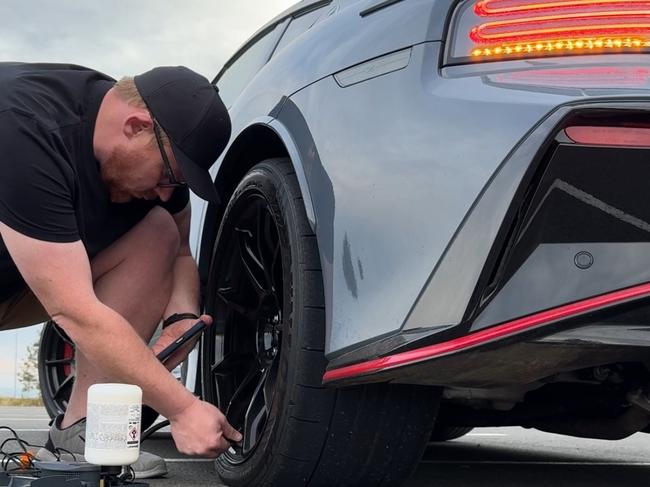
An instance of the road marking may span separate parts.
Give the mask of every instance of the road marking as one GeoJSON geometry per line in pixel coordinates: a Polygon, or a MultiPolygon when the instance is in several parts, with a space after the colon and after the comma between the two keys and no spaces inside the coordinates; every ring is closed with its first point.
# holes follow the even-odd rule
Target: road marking
{"type": "Polygon", "coordinates": [[[430,460],[423,460],[419,463],[434,464],[464,465],[471,464],[516,465],[553,465],[576,466],[650,466],[650,462],[591,462],[585,461],[581,462],[569,461],[564,462],[534,461],[480,461],[444,460],[440,461],[430,460]]]}
{"type": "Polygon", "coordinates": [[[214,462],[214,459],[192,459],[174,458],[170,459],[168,458],[164,458],[164,461],[170,463],[184,463],[182,462],[190,463],[203,463],[214,462]]]}
{"type": "MultiPolygon", "coordinates": [[[[12,428],[13,431],[18,432],[48,432],[50,431],[49,427],[48,429],[22,429],[12,428]]],[[[10,433],[8,430],[0,429],[0,434],[3,432],[10,433]]]]}
{"type": "Polygon", "coordinates": [[[500,433],[469,433],[464,436],[483,437],[503,437],[508,436],[508,434],[500,433]]]}
{"type": "Polygon", "coordinates": [[[48,417],[46,418],[31,418],[11,417],[4,417],[0,416],[0,421],[46,421],[48,422],[52,419],[48,417]]]}

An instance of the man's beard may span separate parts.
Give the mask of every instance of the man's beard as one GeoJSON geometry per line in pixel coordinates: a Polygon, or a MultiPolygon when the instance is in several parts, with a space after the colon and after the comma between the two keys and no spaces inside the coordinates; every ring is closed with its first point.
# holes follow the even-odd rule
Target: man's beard
{"type": "Polygon", "coordinates": [[[117,203],[124,203],[133,199],[135,195],[132,189],[128,184],[129,175],[133,168],[142,162],[142,156],[128,150],[122,146],[116,146],[103,164],[100,164],[100,174],[110,194],[111,201],[117,203]]]}

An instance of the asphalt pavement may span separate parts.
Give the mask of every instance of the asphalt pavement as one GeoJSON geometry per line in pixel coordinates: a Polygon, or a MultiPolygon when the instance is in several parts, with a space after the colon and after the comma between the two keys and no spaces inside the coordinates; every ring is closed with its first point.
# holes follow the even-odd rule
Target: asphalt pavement
{"type": "MultiPolygon", "coordinates": [[[[413,477],[403,487],[512,487],[516,486],[555,487],[647,486],[650,479],[650,435],[640,433],[623,440],[614,442],[573,438],[517,428],[480,428],[457,440],[429,445],[413,477]]],[[[147,480],[151,487],[219,487],[212,461],[185,457],[175,450],[169,432],[163,430],[144,442],[143,449],[163,456],[167,461],[169,472],[167,478],[147,480]]],[[[12,426],[23,439],[39,445],[45,442],[49,419],[43,408],[14,407],[0,407],[0,425],[12,426]]],[[[0,442],[9,436],[6,432],[0,430],[0,442]]]]}

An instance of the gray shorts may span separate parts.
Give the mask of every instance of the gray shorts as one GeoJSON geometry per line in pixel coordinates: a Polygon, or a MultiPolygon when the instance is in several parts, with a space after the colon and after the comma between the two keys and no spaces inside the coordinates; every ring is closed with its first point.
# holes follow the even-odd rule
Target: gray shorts
{"type": "Polygon", "coordinates": [[[30,289],[27,289],[16,294],[10,298],[0,303],[0,330],[6,330],[23,327],[47,321],[50,318],[44,308],[30,289]]]}

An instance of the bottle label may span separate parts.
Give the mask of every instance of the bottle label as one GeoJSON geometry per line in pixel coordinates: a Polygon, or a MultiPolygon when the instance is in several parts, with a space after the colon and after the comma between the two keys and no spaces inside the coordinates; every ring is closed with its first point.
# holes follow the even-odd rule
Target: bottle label
{"type": "Polygon", "coordinates": [[[136,404],[106,404],[88,403],[86,429],[86,446],[95,449],[117,450],[139,448],[140,436],[141,405],[136,404]]]}

